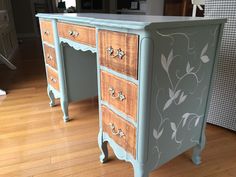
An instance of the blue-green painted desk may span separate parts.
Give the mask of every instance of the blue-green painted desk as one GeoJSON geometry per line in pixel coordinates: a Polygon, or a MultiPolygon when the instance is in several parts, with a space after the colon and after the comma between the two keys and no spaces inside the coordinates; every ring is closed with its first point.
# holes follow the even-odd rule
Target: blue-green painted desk
{"type": "MultiPolygon", "coordinates": [[[[100,157],[101,162],[105,162],[108,158],[107,143],[108,141],[116,155],[120,159],[133,163],[135,177],[147,177],[150,171],[158,167],[189,149],[193,147],[193,154],[192,159],[195,164],[200,164],[200,153],[205,143],[205,126],[211,92],[211,80],[217,60],[217,55],[225,19],[211,19],[180,17],[132,16],[126,15],[92,14],[37,14],[41,21],[45,20],[51,23],[54,40],[53,44],[43,43],[55,49],[57,68],[54,72],[58,74],[59,86],[60,91],[56,90],[51,86],[57,82],[53,75],[49,77],[48,92],[51,99],[51,105],[54,105],[54,95],[60,98],[65,121],[69,120],[68,111],[68,103],[97,95],[98,92],[99,104],[100,132],[98,138],[98,143],[102,153],[100,157]],[[58,28],[58,23],[64,23],[94,28],[94,45],[86,45],[82,36],[79,42],[61,37],[60,34],[65,35],[58,28]]],[[[86,29],[81,31],[71,30],[65,26],[66,33],[75,38],[86,33],[86,29]]],[[[93,29],[86,39],[93,42],[93,29]]],[[[42,35],[50,36],[50,31],[42,31],[42,35]]],[[[49,54],[48,59],[52,58],[49,54]]]]}

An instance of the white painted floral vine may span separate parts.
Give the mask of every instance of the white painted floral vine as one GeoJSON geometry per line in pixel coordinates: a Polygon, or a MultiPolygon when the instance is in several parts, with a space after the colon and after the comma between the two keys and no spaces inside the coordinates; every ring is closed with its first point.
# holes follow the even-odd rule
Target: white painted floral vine
{"type": "MultiPolygon", "coordinates": [[[[177,139],[177,133],[180,128],[187,126],[188,130],[191,130],[191,125],[197,128],[201,118],[205,115],[199,115],[195,113],[189,112],[184,113],[178,123],[173,122],[167,117],[164,118],[161,112],[167,111],[171,106],[173,104],[177,106],[180,105],[186,101],[189,95],[194,93],[194,91],[187,93],[183,90],[179,88],[180,83],[189,75],[193,76],[196,83],[196,89],[201,81],[199,78],[198,73],[201,69],[202,64],[207,64],[210,60],[207,54],[208,46],[208,42],[202,49],[200,56],[200,62],[199,66],[191,66],[190,61],[187,61],[185,74],[178,76],[178,71],[176,71],[176,75],[177,81],[175,85],[170,75],[169,70],[170,66],[175,58],[182,56],[178,55],[174,55],[173,49],[171,49],[167,58],[163,53],[161,56],[161,63],[162,67],[167,75],[170,84],[170,88],[168,88],[169,97],[165,103],[162,109],[160,109],[157,102],[156,103],[157,110],[159,115],[161,119],[161,123],[159,125],[157,129],[153,128],[153,135],[157,142],[157,145],[153,148],[158,154],[158,159],[157,163],[160,161],[161,152],[158,146],[158,141],[161,137],[164,132],[164,123],[168,121],[173,132],[172,131],[171,139],[175,141],[179,145],[178,148],[182,146],[183,139],[177,139]]],[[[174,43],[174,35],[182,35],[186,38],[188,42],[187,49],[189,50],[193,50],[193,47],[190,47],[190,39],[187,34],[182,33],[178,33],[168,34],[168,35],[157,32],[160,35],[164,37],[168,37],[172,39],[172,43],[174,43]]],[[[158,100],[159,92],[165,89],[158,89],[156,96],[156,101],[158,100]]],[[[192,143],[197,141],[192,138],[191,139],[192,143]]],[[[201,105],[201,100],[200,103],[201,105]]]]}

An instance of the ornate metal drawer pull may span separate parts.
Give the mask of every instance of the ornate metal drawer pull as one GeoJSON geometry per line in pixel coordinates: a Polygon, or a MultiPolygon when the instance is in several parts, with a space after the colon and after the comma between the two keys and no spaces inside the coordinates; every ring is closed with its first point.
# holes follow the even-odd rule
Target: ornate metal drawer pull
{"type": "Polygon", "coordinates": [[[70,36],[75,37],[79,36],[79,33],[77,31],[69,30],[68,33],[70,36]]]}
{"type": "Polygon", "coordinates": [[[121,138],[126,135],[124,133],[121,129],[116,130],[116,128],[114,124],[113,123],[109,123],[109,125],[113,135],[119,136],[121,138]]]}
{"type": "Polygon", "coordinates": [[[118,94],[119,95],[115,96],[115,89],[111,87],[109,89],[110,94],[113,99],[120,99],[118,100],[122,101],[126,98],[125,97],[122,93],[122,91],[118,92],[118,94]]]}
{"type": "Polygon", "coordinates": [[[120,49],[119,48],[116,52],[116,56],[115,54],[114,58],[117,57],[120,59],[122,59],[123,58],[125,54],[124,51],[123,51],[120,49]]]}
{"type": "Polygon", "coordinates": [[[114,49],[110,46],[111,47],[107,48],[107,50],[110,56],[112,56],[114,52],[114,49]]]}
{"type": "Polygon", "coordinates": [[[48,53],[47,57],[50,61],[51,60],[54,58],[49,54],[48,53]]]}
{"type": "Polygon", "coordinates": [[[44,35],[48,35],[47,36],[51,33],[47,30],[45,30],[44,33],[44,35]]]}
{"type": "Polygon", "coordinates": [[[121,59],[125,56],[125,52],[120,49],[120,48],[116,50],[116,52],[112,47],[111,45],[108,49],[107,47],[107,51],[110,56],[114,58],[119,57],[117,58],[121,59]],[[114,53],[115,52],[115,55],[113,55],[114,53]]]}
{"type": "Polygon", "coordinates": [[[50,79],[52,82],[56,83],[57,81],[57,79],[56,79],[51,76],[50,79]]]}

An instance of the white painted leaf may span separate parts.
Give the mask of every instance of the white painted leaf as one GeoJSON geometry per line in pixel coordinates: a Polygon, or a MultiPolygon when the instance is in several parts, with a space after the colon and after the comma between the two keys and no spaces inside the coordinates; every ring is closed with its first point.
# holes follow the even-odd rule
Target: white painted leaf
{"type": "Polygon", "coordinates": [[[201,55],[201,59],[203,63],[208,63],[210,60],[208,56],[206,55],[202,56],[201,55]]]}
{"type": "Polygon", "coordinates": [[[167,61],[167,64],[168,68],[171,63],[174,57],[173,56],[173,49],[172,49],[169,54],[167,61]]]}
{"type": "Polygon", "coordinates": [[[189,71],[189,73],[193,71],[194,67],[191,67],[189,71]]]}
{"type": "Polygon", "coordinates": [[[176,132],[177,130],[176,124],[173,122],[170,123],[170,124],[173,131],[176,132]]]}
{"type": "Polygon", "coordinates": [[[189,73],[190,69],[190,63],[188,61],[186,68],[186,72],[189,73]]]}
{"type": "Polygon", "coordinates": [[[180,104],[184,102],[186,100],[187,96],[186,94],[185,96],[183,91],[181,95],[182,96],[180,96],[178,104],[180,104]]]}
{"type": "Polygon", "coordinates": [[[201,57],[206,54],[208,47],[208,43],[207,43],[202,50],[201,55],[201,57]]]}
{"type": "Polygon", "coordinates": [[[172,98],[174,97],[174,91],[171,91],[173,90],[169,88],[169,97],[172,98]]]}
{"type": "Polygon", "coordinates": [[[190,115],[190,113],[186,113],[181,117],[186,118],[188,118],[190,115]]]}
{"type": "Polygon", "coordinates": [[[183,119],[183,122],[182,127],[184,127],[187,121],[187,117],[183,119]]]}
{"type": "Polygon", "coordinates": [[[181,91],[182,90],[179,90],[175,92],[173,99],[175,100],[179,95],[181,91]]]}
{"type": "Polygon", "coordinates": [[[158,133],[156,129],[153,130],[153,135],[157,141],[159,139],[163,133],[164,128],[162,128],[162,130],[158,133]]]}
{"type": "Polygon", "coordinates": [[[198,124],[200,119],[200,117],[198,117],[195,122],[195,128],[198,124]]]}
{"type": "Polygon", "coordinates": [[[174,131],[172,134],[171,140],[172,139],[173,140],[176,136],[176,132],[174,131]]]}
{"type": "Polygon", "coordinates": [[[164,110],[165,110],[172,104],[173,100],[171,97],[166,103],[163,109],[164,110]]]}
{"type": "Polygon", "coordinates": [[[162,53],[161,58],[161,62],[163,67],[166,72],[168,72],[168,68],[166,59],[164,55],[162,53]]]}

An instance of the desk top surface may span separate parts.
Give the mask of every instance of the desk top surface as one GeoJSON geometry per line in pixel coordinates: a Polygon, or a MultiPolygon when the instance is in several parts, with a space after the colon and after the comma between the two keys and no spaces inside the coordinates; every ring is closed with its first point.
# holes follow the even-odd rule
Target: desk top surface
{"type": "Polygon", "coordinates": [[[35,16],[42,18],[55,19],[76,22],[81,22],[88,23],[96,25],[108,25],[112,20],[112,24],[109,25],[115,25],[122,27],[122,25],[127,25],[135,27],[143,27],[147,26],[151,24],[157,24],[178,23],[192,23],[197,24],[206,23],[223,23],[227,20],[222,18],[189,17],[166,16],[159,16],[139,15],[135,15],[113,14],[91,13],[56,13],[52,14],[48,13],[40,13],[35,16]]]}

